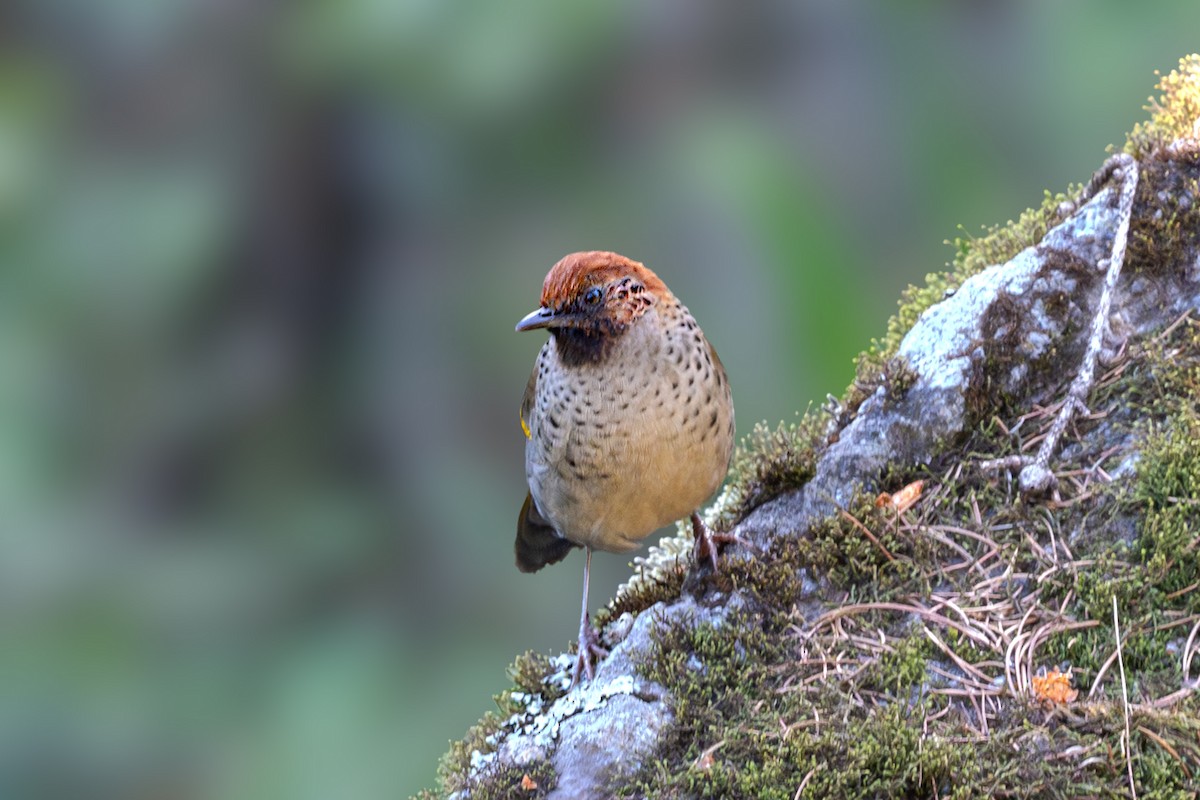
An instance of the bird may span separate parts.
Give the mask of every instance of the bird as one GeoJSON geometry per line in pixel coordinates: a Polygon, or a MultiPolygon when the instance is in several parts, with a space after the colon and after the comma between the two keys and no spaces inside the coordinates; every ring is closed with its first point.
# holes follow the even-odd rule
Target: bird
{"type": "Polygon", "coordinates": [[[694,555],[698,565],[706,556],[717,569],[717,545],[737,540],[735,536],[709,531],[697,511],[725,481],[734,449],[734,410],[728,377],[720,358],[688,310],[655,273],[639,262],[609,251],[585,251],[566,255],[549,270],[543,284],[539,307],[516,323],[517,332],[546,329],[550,335],[537,356],[520,408],[528,491],[518,517],[515,551],[518,570],[529,573],[558,562],[578,546],[585,550],[582,611],[572,685],[594,677],[593,659],[607,655],[589,619],[588,594],[591,555],[594,550],[618,553],[634,550],[653,531],[690,515],[695,538],[694,555]]]}

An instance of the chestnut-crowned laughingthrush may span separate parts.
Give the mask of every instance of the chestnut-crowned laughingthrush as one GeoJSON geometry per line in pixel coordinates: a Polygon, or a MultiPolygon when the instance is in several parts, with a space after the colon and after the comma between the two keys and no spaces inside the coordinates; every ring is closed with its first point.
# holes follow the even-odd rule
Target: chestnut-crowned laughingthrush
{"type": "Polygon", "coordinates": [[[612,252],[595,251],[570,254],[553,266],[544,280],[540,307],[516,324],[517,332],[545,328],[552,334],[541,350],[525,390],[519,416],[526,435],[525,466],[529,492],[519,515],[515,548],[517,568],[528,573],[563,559],[574,546],[586,549],[576,682],[582,671],[592,678],[592,657],[605,655],[588,616],[588,581],[592,549],[622,553],[636,548],[653,531],[690,514],[696,538],[696,561],[707,555],[716,568],[715,538],[730,538],[709,533],[696,512],[724,481],[734,448],[734,412],[728,380],[721,361],[690,313],[656,274],[641,264],[612,252]]]}

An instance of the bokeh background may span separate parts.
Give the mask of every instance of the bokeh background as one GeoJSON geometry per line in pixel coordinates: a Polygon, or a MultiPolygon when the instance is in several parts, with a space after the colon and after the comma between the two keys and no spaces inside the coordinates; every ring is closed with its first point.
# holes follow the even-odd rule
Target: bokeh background
{"type": "MultiPolygon", "coordinates": [[[[1075,0],[971,3],[393,0],[11,0],[0,8],[0,797],[395,798],[433,784],[437,756],[489,707],[516,652],[561,650],[575,633],[581,557],[531,577],[514,570],[511,538],[524,489],[517,405],[542,334],[513,334],[515,320],[535,306],[544,272],[566,251],[613,248],[651,265],[695,312],[729,369],[743,435],[756,420],[781,421],[849,383],[853,355],[879,334],[900,290],[953,257],[943,240],[1005,219],[1089,174],[1140,117],[1155,77],[1197,46],[1200,4],[1186,0],[1149,5],[1075,0]]],[[[603,603],[627,571],[625,557],[598,557],[592,606],[603,603]]]]}

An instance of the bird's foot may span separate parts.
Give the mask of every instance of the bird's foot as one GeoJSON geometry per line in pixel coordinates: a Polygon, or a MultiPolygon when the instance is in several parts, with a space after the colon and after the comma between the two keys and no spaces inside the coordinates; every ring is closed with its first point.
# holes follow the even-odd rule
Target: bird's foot
{"type": "Polygon", "coordinates": [[[711,531],[701,519],[697,513],[692,513],[691,518],[694,536],[694,563],[699,564],[706,558],[710,560],[713,572],[719,572],[718,563],[719,549],[721,545],[736,544],[748,546],[747,542],[733,534],[711,531]]]}
{"type": "Polygon", "coordinates": [[[578,685],[582,675],[586,675],[588,682],[594,677],[594,669],[593,662],[608,655],[609,651],[600,644],[599,635],[586,618],[581,621],[578,643],[578,653],[573,672],[571,687],[578,685]]]}

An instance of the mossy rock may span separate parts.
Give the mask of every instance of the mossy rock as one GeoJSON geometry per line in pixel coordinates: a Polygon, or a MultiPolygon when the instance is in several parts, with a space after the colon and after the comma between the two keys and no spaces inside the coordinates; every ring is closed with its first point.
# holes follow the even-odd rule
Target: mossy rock
{"type": "MultiPolygon", "coordinates": [[[[906,292],[884,335],[861,356],[857,378],[836,405],[807,412],[796,425],[757,428],[743,445],[725,491],[705,518],[745,539],[716,576],[689,569],[687,527],[652,550],[602,617],[631,698],[670,713],[652,751],[630,758],[623,771],[598,777],[592,796],[641,798],[1072,797],[1195,797],[1200,772],[1200,430],[1200,149],[1191,141],[1200,115],[1200,56],[1191,56],[1161,82],[1150,120],[1136,126],[1123,148],[1142,167],[1129,228],[1129,248],[1113,306],[1111,340],[1086,403],[1052,460],[1058,487],[1049,497],[1022,497],[1012,470],[993,467],[1034,451],[1050,427],[1079,360],[1101,283],[1094,253],[1111,247],[1112,191],[1079,210],[1063,207],[1077,186],[980,237],[957,238],[953,268],[906,292]],[[961,381],[950,388],[961,408],[953,420],[920,416],[935,378],[905,357],[905,341],[927,310],[1023,258],[1030,293],[995,292],[980,313],[961,381]],[[1055,333],[1028,359],[1029,319],[1036,314],[1055,333]]],[[[556,751],[513,748],[553,707],[602,714],[577,703],[592,686],[564,693],[565,659],[526,654],[512,668],[513,689],[442,761],[442,797],[562,797],[556,751]]]]}

